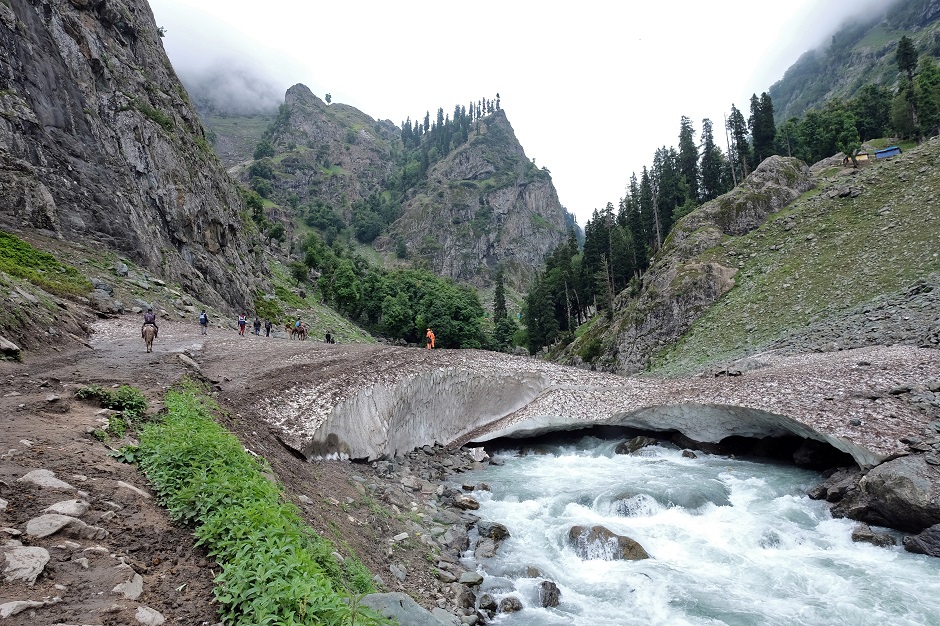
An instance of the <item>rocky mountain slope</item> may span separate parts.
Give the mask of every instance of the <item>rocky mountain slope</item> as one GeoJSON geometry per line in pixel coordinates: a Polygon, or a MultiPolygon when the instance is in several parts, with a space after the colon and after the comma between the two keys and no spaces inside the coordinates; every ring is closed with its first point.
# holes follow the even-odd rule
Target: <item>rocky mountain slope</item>
{"type": "Polygon", "coordinates": [[[144,0],[64,1],[41,3],[24,0],[0,1],[0,228],[81,242],[94,248],[114,250],[209,303],[226,308],[251,304],[254,290],[265,279],[260,247],[252,243],[252,228],[240,215],[245,205],[205,137],[198,118],[164,52],[152,12],[144,0]]]}
{"type": "Polygon", "coordinates": [[[513,131],[504,111],[500,110],[483,119],[466,142],[429,170],[427,183],[406,203],[403,215],[390,228],[390,237],[376,243],[378,249],[387,249],[397,238],[428,260],[431,268],[441,274],[461,281],[478,282],[489,278],[490,270],[503,263],[509,280],[513,285],[523,286],[549,253],[566,238],[566,211],[560,204],[549,171],[538,168],[527,158],[513,131]]]}
{"type": "MultiPolygon", "coordinates": [[[[367,238],[389,263],[398,263],[396,252],[404,245],[410,259],[442,275],[478,285],[488,284],[494,267],[503,263],[509,283],[523,287],[547,254],[564,238],[571,219],[560,204],[549,171],[535,167],[524,153],[503,110],[478,119],[465,142],[431,163],[426,176],[402,190],[401,180],[407,165],[399,127],[387,120],[376,120],[348,105],[324,102],[301,83],[288,89],[278,115],[259,139],[271,147],[268,155],[235,164],[230,171],[244,183],[265,189],[268,218],[284,222],[290,235],[303,222],[322,230],[350,228],[357,220],[357,203],[371,202],[370,211],[381,214],[386,223],[378,237],[367,238]]],[[[248,117],[239,116],[237,126],[225,117],[211,117],[215,145],[224,147],[228,160],[235,159],[237,145],[244,151],[248,117]]]]}
{"type": "Polygon", "coordinates": [[[832,350],[889,343],[936,346],[940,341],[940,258],[935,242],[940,241],[940,140],[935,139],[888,161],[879,161],[859,170],[823,162],[810,170],[796,160],[771,157],[737,189],[697,209],[680,221],[635,293],[621,293],[612,320],[597,317],[583,335],[564,350],[563,360],[577,364],[591,342],[599,343],[601,368],[628,373],[650,368],[667,373],[691,372],[772,349],[799,350],[832,350]]]}
{"type": "Polygon", "coordinates": [[[886,2],[861,16],[855,18],[836,32],[827,44],[802,55],[769,90],[778,122],[803,114],[806,110],[819,107],[827,100],[833,97],[850,98],[865,84],[896,85],[898,76],[895,54],[897,43],[904,34],[912,39],[920,52],[940,58],[940,0],[898,0],[886,2]]]}

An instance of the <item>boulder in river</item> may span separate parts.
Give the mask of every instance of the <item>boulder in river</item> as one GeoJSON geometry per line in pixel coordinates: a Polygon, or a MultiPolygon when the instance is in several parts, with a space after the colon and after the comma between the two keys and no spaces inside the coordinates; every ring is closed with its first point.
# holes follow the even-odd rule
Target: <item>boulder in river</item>
{"type": "Polygon", "coordinates": [[[616,560],[641,560],[651,558],[644,548],[637,542],[631,538],[619,535],[602,526],[597,525],[592,527],[574,526],[568,531],[569,541],[580,558],[587,559],[616,560]]]}

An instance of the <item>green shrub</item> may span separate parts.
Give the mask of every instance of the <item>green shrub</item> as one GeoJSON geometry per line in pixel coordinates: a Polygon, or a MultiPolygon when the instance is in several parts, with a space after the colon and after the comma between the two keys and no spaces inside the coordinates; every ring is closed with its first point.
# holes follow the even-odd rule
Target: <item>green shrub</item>
{"type": "Polygon", "coordinates": [[[105,389],[98,385],[91,385],[79,389],[76,393],[76,397],[80,399],[97,399],[103,407],[121,412],[126,428],[126,422],[131,422],[138,419],[144,415],[147,409],[147,400],[140,390],[132,386],[124,385],[113,391],[105,389]]]}
{"type": "Polygon", "coordinates": [[[173,518],[194,525],[198,544],[206,547],[222,569],[215,592],[224,622],[231,625],[288,624],[379,624],[382,620],[373,614],[359,611],[349,596],[372,591],[371,581],[364,581],[364,567],[341,567],[332,555],[334,545],[318,536],[304,524],[295,505],[284,501],[278,487],[261,475],[268,467],[246,453],[238,439],[215,423],[209,410],[218,408],[191,383],[168,393],[165,399],[166,413],[163,422],[150,424],[143,432],[137,458],[173,518]]]}
{"type": "Polygon", "coordinates": [[[91,282],[76,268],[59,262],[54,256],[36,249],[28,243],[4,231],[0,231],[0,271],[16,277],[24,279],[51,293],[59,295],[80,295],[90,292],[93,288],[91,282]]]}

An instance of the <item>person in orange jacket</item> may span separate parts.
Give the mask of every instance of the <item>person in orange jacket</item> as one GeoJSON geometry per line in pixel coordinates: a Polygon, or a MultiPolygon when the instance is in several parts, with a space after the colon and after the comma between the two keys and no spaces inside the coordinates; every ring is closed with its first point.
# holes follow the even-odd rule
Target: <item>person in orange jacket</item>
{"type": "Polygon", "coordinates": [[[432,330],[429,328],[427,329],[426,338],[427,342],[426,345],[426,349],[431,350],[434,346],[435,336],[432,330]]]}

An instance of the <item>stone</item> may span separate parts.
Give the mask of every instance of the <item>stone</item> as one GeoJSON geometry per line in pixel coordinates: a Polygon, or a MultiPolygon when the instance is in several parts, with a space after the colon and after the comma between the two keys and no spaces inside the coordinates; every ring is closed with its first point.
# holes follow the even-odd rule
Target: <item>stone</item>
{"type": "Polygon", "coordinates": [[[8,501],[2,498],[0,498],[0,512],[2,512],[6,510],[8,506],[8,501]]]}
{"type": "Polygon", "coordinates": [[[523,606],[520,600],[515,596],[506,596],[499,601],[499,612],[504,613],[514,613],[523,610],[523,606]]]}
{"type": "Polygon", "coordinates": [[[404,565],[400,564],[390,564],[389,569],[393,575],[401,581],[405,580],[407,576],[407,571],[404,565]]]}
{"type": "Polygon", "coordinates": [[[481,537],[489,538],[497,542],[500,542],[510,537],[510,533],[506,526],[500,523],[494,522],[479,522],[477,525],[477,529],[481,537]]]}
{"type": "Polygon", "coordinates": [[[52,535],[63,529],[68,536],[83,539],[102,539],[110,535],[107,531],[101,528],[87,524],[81,520],[71,516],[56,514],[45,514],[27,521],[27,535],[41,538],[52,535]]]}
{"type": "Polygon", "coordinates": [[[486,559],[495,557],[497,546],[495,541],[489,538],[482,538],[477,544],[474,550],[474,557],[478,559],[486,559]]]}
{"type": "Polygon", "coordinates": [[[459,618],[441,608],[433,608],[431,611],[431,615],[440,622],[443,626],[460,626],[462,623],[459,618]]]}
{"type": "Polygon", "coordinates": [[[940,523],[928,528],[916,535],[903,537],[902,542],[906,550],[913,553],[929,555],[935,557],[940,557],[940,523]]]}
{"type": "Polygon", "coordinates": [[[403,541],[409,537],[409,533],[405,532],[403,532],[396,535],[392,538],[394,542],[399,542],[403,541]]]}
{"type": "Polygon", "coordinates": [[[475,499],[469,496],[462,495],[455,498],[455,506],[461,509],[466,510],[478,510],[480,507],[479,502],[475,499]]]}
{"type": "Polygon", "coordinates": [[[68,483],[58,479],[52,471],[45,469],[37,469],[29,472],[22,477],[18,479],[18,482],[24,482],[46,488],[65,490],[71,490],[75,488],[68,483]]]}
{"type": "Polygon", "coordinates": [[[464,572],[457,581],[461,584],[471,586],[475,586],[480,584],[484,581],[483,576],[476,572],[464,572]]]}
{"type": "Polygon", "coordinates": [[[441,621],[414,601],[411,597],[403,593],[382,593],[365,595],[359,603],[373,610],[385,617],[395,620],[400,624],[412,626],[442,626],[441,621]]]}
{"type": "Polygon", "coordinates": [[[488,593],[483,593],[478,597],[478,602],[480,609],[486,611],[491,612],[495,612],[498,607],[494,597],[488,593]]]}
{"type": "Polygon", "coordinates": [[[914,533],[918,533],[929,527],[940,523],[940,467],[928,464],[922,455],[912,455],[888,461],[874,468],[858,482],[865,511],[860,521],[914,533]]]}
{"type": "Polygon", "coordinates": [[[112,590],[112,593],[118,594],[129,600],[137,600],[143,592],[143,577],[135,572],[132,577],[128,580],[115,586],[112,590]]]}
{"type": "Polygon", "coordinates": [[[59,601],[56,597],[55,599],[48,601],[14,601],[0,604],[0,618],[6,618],[20,613],[31,608],[39,608],[50,604],[54,604],[59,601]]]}
{"type": "Polygon", "coordinates": [[[85,514],[90,509],[90,504],[83,500],[74,499],[58,502],[44,509],[43,513],[51,513],[74,517],[79,517],[85,514]]]}
{"type": "Polygon", "coordinates": [[[152,608],[140,606],[135,613],[135,617],[137,621],[145,626],[159,626],[165,623],[166,620],[162,614],[152,608]]]}
{"type": "Polygon", "coordinates": [[[569,543],[581,559],[619,560],[640,560],[650,558],[645,549],[637,542],[627,537],[618,535],[602,526],[597,525],[592,527],[573,526],[568,533],[569,543]]]}
{"type": "Polygon", "coordinates": [[[117,484],[118,488],[122,491],[129,492],[134,495],[147,499],[151,499],[151,495],[145,491],[133,485],[123,481],[118,481],[117,484]]]}
{"type": "Polygon", "coordinates": [[[654,438],[642,436],[638,436],[618,444],[615,450],[616,454],[631,454],[645,447],[657,445],[658,441],[654,438]]]}
{"type": "Polygon", "coordinates": [[[39,547],[16,547],[5,552],[6,567],[3,572],[5,582],[12,582],[20,580],[32,586],[37,578],[43,571],[50,558],[49,552],[45,548],[39,547]]]}
{"type": "Polygon", "coordinates": [[[558,606],[560,602],[561,593],[556,584],[551,581],[542,581],[539,586],[539,595],[540,605],[545,608],[558,606]]]}
{"type": "Polygon", "coordinates": [[[858,523],[853,530],[851,537],[854,542],[866,542],[881,547],[889,547],[897,545],[894,538],[887,534],[883,533],[876,533],[866,524],[862,523],[858,523]]]}

